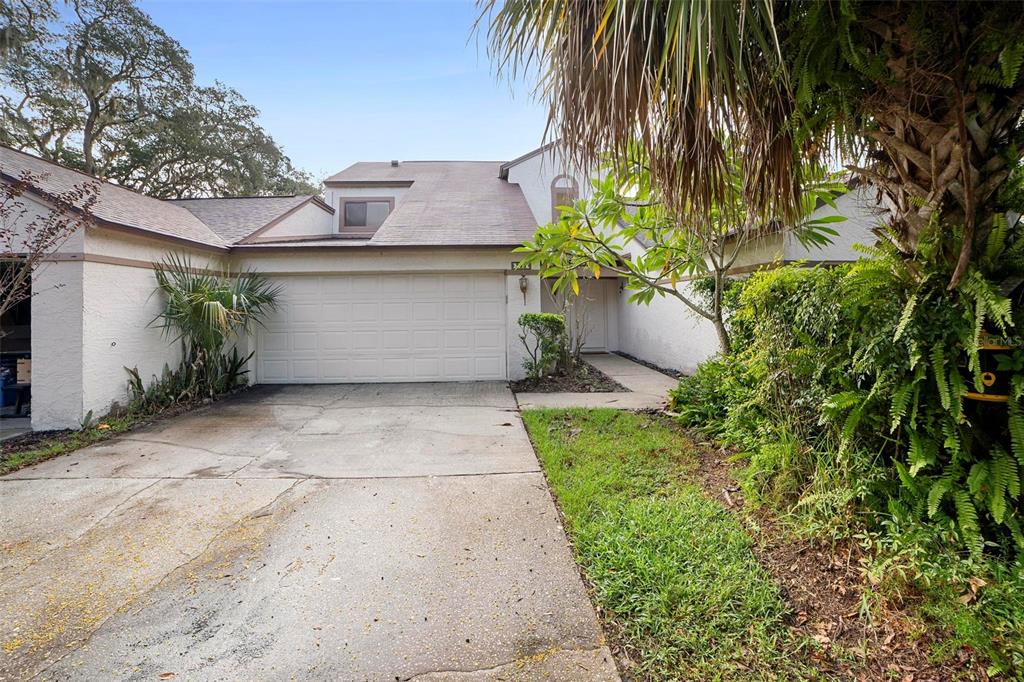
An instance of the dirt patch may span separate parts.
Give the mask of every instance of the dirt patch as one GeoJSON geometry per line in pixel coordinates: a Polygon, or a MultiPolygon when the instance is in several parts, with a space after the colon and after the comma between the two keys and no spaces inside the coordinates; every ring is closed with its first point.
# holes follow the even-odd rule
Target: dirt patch
{"type": "Polygon", "coordinates": [[[865,596],[870,590],[862,568],[867,558],[857,544],[848,541],[834,546],[793,537],[764,509],[744,509],[744,499],[735,478],[739,465],[729,460],[732,453],[703,442],[699,449],[699,465],[695,475],[708,494],[736,513],[754,540],[754,553],[783,589],[783,596],[791,608],[790,625],[797,634],[814,639],[822,648],[810,654],[816,668],[841,680],[893,679],[902,682],[924,682],[952,680],[988,680],[984,665],[967,649],[959,650],[950,660],[938,663],[931,660],[935,638],[907,608],[877,599],[866,609],[865,596]]]}
{"type": "Polygon", "coordinates": [[[0,454],[4,454],[25,451],[69,437],[74,432],[70,430],[67,429],[63,430],[57,430],[29,432],[0,441],[0,454]]]}
{"type": "Polygon", "coordinates": [[[527,379],[510,382],[512,390],[517,393],[531,392],[546,393],[566,392],[571,393],[586,393],[629,392],[629,390],[590,364],[583,362],[574,376],[556,375],[546,376],[539,380],[527,379]]]}

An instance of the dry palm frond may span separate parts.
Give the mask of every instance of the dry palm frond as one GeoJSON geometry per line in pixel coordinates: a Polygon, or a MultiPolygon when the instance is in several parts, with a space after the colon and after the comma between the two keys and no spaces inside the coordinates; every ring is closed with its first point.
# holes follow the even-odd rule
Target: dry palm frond
{"type": "Polygon", "coordinates": [[[727,155],[738,153],[746,173],[745,193],[752,206],[773,213],[790,213],[797,205],[798,172],[789,120],[792,110],[775,34],[770,0],[715,1],[709,0],[481,0],[481,22],[488,21],[490,52],[499,70],[512,78],[536,68],[540,76],[539,92],[551,106],[550,125],[576,163],[589,167],[605,152],[625,156],[637,140],[652,163],[651,171],[671,208],[694,221],[708,215],[729,191],[727,155]],[[745,140],[741,150],[725,150],[726,140],[745,140]]]}

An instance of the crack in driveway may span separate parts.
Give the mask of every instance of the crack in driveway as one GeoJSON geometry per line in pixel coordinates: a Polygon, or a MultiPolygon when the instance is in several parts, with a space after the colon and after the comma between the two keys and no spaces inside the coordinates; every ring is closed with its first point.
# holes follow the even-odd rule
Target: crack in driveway
{"type": "MultiPolygon", "coordinates": [[[[615,680],[614,667],[608,668],[600,630],[521,420],[508,418],[493,402],[513,399],[506,385],[449,387],[414,406],[429,408],[429,449],[412,427],[424,423],[422,410],[402,410],[407,386],[376,387],[367,400],[390,405],[356,406],[360,396],[323,391],[315,412],[284,411],[290,428],[266,419],[268,402],[230,399],[203,410],[200,423],[183,416],[168,420],[162,432],[124,439],[161,445],[156,469],[178,475],[110,476],[121,462],[136,461],[137,450],[107,451],[93,461],[94,480],[140,479],[148,484],[104,512],[96,522],[47,553],[45,565],[31,567],[0,593],[0,610],[28,614],[24,625],[33,627],[50,616],[49,598],[70,602],[57,614],[56,635],[20,649],[3,664],[39,677],[72,680],[113,678],[150,679],[168,670],[183,679],[262,678],[270,664],[284,677],[312,670],[329,679],[457,679],[530,679],[531,670],[552,680],[615,680]],[[325,414],[325,406],[351,400],[336,419],[346,427],[375,437],[359,439],[344,433],[326,433],[307,443],[293,439],[325,414]],[[463,430],[491,429],[493,445],[469,451],[463,430]],[[283,475],[249,476],[250,468],[269,462],[284,467],[283,475]],[[210,455],[233,458],[226,468],[207,466],[210,455]],[[176,448],[175,431],[201,446],[176,448]],[[221,406],[228,432],[216,433],[221,406]],[[237,427],[252,414],[251,433],[237,427]],[[24,584],[43,592],[19,596],[24,584]],[[264,454],[253,456],[253,442],[264,454]]],[[[59,527],[62,508],[85,509],[107,484],[82,485],[77,478],[47,477],[29,471],[10,489],[13,506],[59,527]]],[[[0,640],[11,636],[9,624],[0,623],[0,640]]]]}

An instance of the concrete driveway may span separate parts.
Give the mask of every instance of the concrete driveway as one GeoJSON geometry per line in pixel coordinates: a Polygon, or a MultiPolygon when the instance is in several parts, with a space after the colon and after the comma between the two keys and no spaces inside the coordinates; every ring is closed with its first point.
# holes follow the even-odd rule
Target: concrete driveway
{"type": "Polygon", "coordinates": [[[502,383],[259,387],[239,397],[21,471],[0,480],[0,679],[265,680],[618,680],[511,393],[502,383]]]}

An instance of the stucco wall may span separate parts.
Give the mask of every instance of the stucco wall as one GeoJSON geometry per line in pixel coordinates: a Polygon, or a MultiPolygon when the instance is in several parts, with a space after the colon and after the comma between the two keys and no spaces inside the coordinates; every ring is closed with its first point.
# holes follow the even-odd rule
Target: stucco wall
{"type": "Polygon", "coordinates": [[[592,188],[588,174],[575,170],[564,161],[561,154],[554,147],[544,152],[529,158],[510,168],[508,174],[508,182],[519,185],[538,224],[546,224],[552,221],[552,202],[551,183],[559,175],[568,175],[576,180],[578,184],[580,198],[588,198],[592,193],[592,188]]]}
{"type": "Polygon", "coordinates": [[[328,235],[333,232],[333,226],[334,216],[316,203],[310,202],[253,239],[254,242],[275,240],[285,238],[305,236],[328,235]]]}
{"type": "Polygon", "coordinates": [[[520,290],[520,274],[510,274],[506,276],[507,318],[508,376],[510,380],[517,380],[525,377],[524,361],[526,357],[526,350],[520,338],[521,329],[518,323],[519,316],[526,312],[541,312],[541,282],[537,274],[526,274],[527,280],[527,290],[525,294],[520,290]]]}
{"type": "Polygon", "coordinates": [[[887,218],[887,214],[876,202],[875,192],[863,186],[836,198],[836,210],[826,204],[814,212],[814,217],[841,215],[846,216],[847,220],[828,225],[840,234],[831,238],[831,243],[820,248],[806,249],[792,233],[785,234],[785,259],[790,260],[803,260],[838,261],[855,260],[861,255],[852,248],[854,244],[871,245],[877,240],[871,230],[883,223],[887,218]]]}
{"type": "Polygon", "coordinates": [[[147,385],[160,375],[165,365],[175,370],[180,362],[180,344],[163,335],[162,330],[149,325],[162,310],[163,298],[155,294],[156,282],[153,269],[92,262],[84,262],[82,356],[83,380],[83,411],[92,410],[97,417],[107,413],[115,402],[123,405],[128,398],[127,387],[128,374],[125,368],[136,368],[147,385]]]}
{"type": "MultiPolygon", "coordinates": [[[[626,302],[631,292],[626,291],[619,295],[619,349],[661,367],[692,373],[700,363],[718,352],[717,338],[711,323],[689,311],[681,301],[672,297],[656,296],[649,305],[640,305],[626,302]]],[[[686,289],[685,283],[679,288],[686,289]]]]}
{"type": "Polygon", "coordinates": [[[151,264],[172,251],[188,256],[195,267],[217,267],[215,254],[187,249],[150,239],[138,238],[94,227],[66,246],[61,257],[76,259],[49,263],[41,270],[36,289],[41,292],[33,301],[32,343],[33,357],[33,429],[76,428],[91,409],[95,418],[107,413],[114,402],[123,403],[127,400],[127,367],[137,367],[147,384],[167,366],[176,367],[180,359],[179,345],[164,337],[160,330],[149,326],[161,309],[161,300],[154,292],[156,284],[151,264]]]}
{"type": "Polygon", "coordinates": [[[45,430],[78,427],[83,414],[83,346],[82,342],[83,308],[83,279],[84,263],[79,260],[48,263],[39,270],[34,285],[35,295],[32,300],[32,320],[31,341],[33,365],[32,380],[32,429],[45,430]]]}

